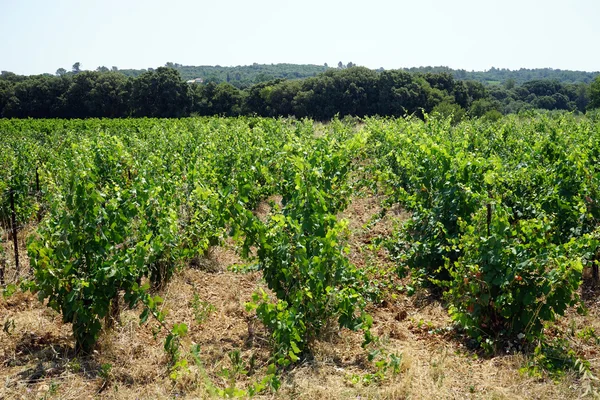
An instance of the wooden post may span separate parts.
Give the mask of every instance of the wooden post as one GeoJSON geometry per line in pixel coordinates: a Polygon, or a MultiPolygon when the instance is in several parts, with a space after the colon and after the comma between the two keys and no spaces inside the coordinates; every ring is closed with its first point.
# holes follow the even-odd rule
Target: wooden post
{"type": "Polygon", "coordinates": [[[487,237],[489,238],[491,235],[490,228],[492,216],[492,209],[491,204],[488,203],[487,206],[487,237]]]}
{"type": "Polygon", "coordinates": [[[19,273],[19,258],[18,243],[18,239],[17,235],[18,233],[18,229],[16,219],[16,215],[14,199],[14,190],[10,190],[11,219],[12,231],[14,249],[16,277],[18,277],[19,273]]]}
{"type": "Polygon", "coordinates": [[[2,257],[0,257],[0,286],[4,286],[5,284],[5,259],[2,257]]]}
{"type": "Polygon", "coordinates": [[[105,318],[105,325],[107,329],[111,329],[115,327],[115,325],[119,323],[120,313],[119,294],[118,290],[116,294],[110,302],[110,308],[105,318]]]}
{"type": "Polygon", "coordinates": [[[35,173],[36,189],[36,196],[39,196],[40,191],[40,187],[39,178],[38,168],[36,167],[35,173]]]}
{"type": "Polygon", "coordinates": [[[38,209],[36,215],[38,224],[40,221],[41,223],[42,217],[42,209],[40,200],[41,198],[41,192],[40,188],[39,175],[38,168],[37,166],[35,172],[36,190],[35,197],[36,197],[38,209]]]}

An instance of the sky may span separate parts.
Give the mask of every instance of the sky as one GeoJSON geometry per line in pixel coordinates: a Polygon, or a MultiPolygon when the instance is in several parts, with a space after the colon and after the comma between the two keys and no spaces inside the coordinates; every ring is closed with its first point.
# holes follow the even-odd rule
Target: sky
{"type": "Polygon", "coordinates": [[[216,65],[227,66],[280,63],[314,64],[336,66],[339,61],[375,68],[389,69],[424,66],[448,66],[452,68],[481,71],[492,68],[548,68],[593,71],[600,71],[600,52],[597,48],[600,37],[600,0],[455,0],[385,0],[355,1],[306,0],[302,1],[264,0],[197,1],[189,0],[0,0],[0,69],[20,74],[54,73],[58,68],[70,69],[75,62],[80,62],[82,69],[92,70],[100,66],[138,69],[161,66],[168,62],[190,65],[216,65]]]}

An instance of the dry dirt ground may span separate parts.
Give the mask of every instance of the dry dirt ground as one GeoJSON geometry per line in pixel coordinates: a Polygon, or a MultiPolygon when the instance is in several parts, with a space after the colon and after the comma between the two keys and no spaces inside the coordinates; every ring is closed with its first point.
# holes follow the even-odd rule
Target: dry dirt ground
{"type": "MultiPolygon", "coordinates": [[[[185,322],[190,329],[182,348],[200,345],[201,366],[190,359],[189,370],[174,382],[169,376],[167,358],[162,347],[165,332],[156,332],[152,322],[139,326],[139,310],[123,310],[119,322],[112,331],[104,332],[97,349],[91,356],[83,357],[74,353],[70,325],[61,323],[60,315],[42,304],[31,293],[18,293],[6,299],[0,299],[0,323],[4,328],[0,333],[0,399],[85,399],[89,398],[130,399],[210,398],[207,381],[223,388],[230,382],[219,372],[226,368],[231,369],[230,352],[238,349],[249,374],[236,376],[235,383],[240,389],[261,378],[269,359],[269,333],[244,309],[253,292],[266,287],[259,272],[237,273],[230,268],[243,262],[236,255],[234,243],[229,242],[214,250],[199,266],[182,269],[160,294],[165,299],[164,310],[168,311],[167,324],[185,322]]],[[[367,384],[360,378],[376,371],[361,346],[362,338],[359,333],[331,329],[320,342],[315,343],[312,357],[282,375],[282,386],[278,392],[262,394],[259,398],[288,399],[545,399],[598,398],[597,394],[585,392],[595,383],[572,372],[557,380],[546,377],[534,377],[519,371],[531,357],[523,354],[503,354],[487,357],[468,349],[465,341],[456,338],[449,329],[451,322],[442,304],[421,291],[410,297],[390,290],[384,301],[369,310],[374,320],[374,330],[386,351],[402,356],[399,374],[387,373],[384,381],[367,384]]],[[[356,196],[342,216],[349,220],[350,260],[358,266],[386,271],[394,267],[385,251],[373,247],[376,238],[388,235],[405,215],[394,209],[380,220],[372,218],[380,212],[378,198],[356,196]]],[[[593,372],[600,376],[599,344],[576,334],[589,327],[600,333],[600,297],[597,292],[586,293],[588,316],[580,316],[573,312],[548,329],[553,331],[567,333],[575,350],[589,361],[593,372]]],[[[261,216],[268,215],[269,209],[265,202],[256,212],[261,216]]]]}

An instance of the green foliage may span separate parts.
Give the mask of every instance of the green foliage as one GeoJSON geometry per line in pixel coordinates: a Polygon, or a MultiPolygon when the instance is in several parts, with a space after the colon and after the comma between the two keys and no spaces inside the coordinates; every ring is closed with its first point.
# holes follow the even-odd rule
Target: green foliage
{"type": "Polygon", "coordinates": [[[596,345],[600,345],[600,336],[595,332],[594,328],[590,327],[586,327],[581,331],[577,333],[577,337],[596,345]]]}
{"type": "MultiPolygon", "coordinates": [[[[229,234],[240,241],[251,266],[239,269],[261,271],[275,298],[257,291],[248,306],[271,331],[274,345],[273,364],[283,369],[307,354],[328,325],[364,331],[366,342],[372,341],[371,319],[363,310],[378,294],[380,284],[369,281],[372,268],[358,269],[348,261],[347,223],[339,218],[358,182],[385,198],[383,210],[401,206],[411,217],[389,238],[381,238],[396,259],[399,273],[410,273],[414,283],[427,285],[446,299],[452,317],[484,347],[492,348],[498,338],[543,342],[544,322],[560,317],[568,307],[578,304],[577,294],[583,269],[597,264],[600,229],[599,179],[600,131],[595,113],[584,116],[554,112],[528,112],[495,121],[484,117],[453,125],[451,118],[430,118],[425,108],[420,118],[392,119],[379,118],[334,120],[329,124],[315,124],[309,120],[250,118],[201,118],[170,120],[0,120],[0,164],[8,173],[0,175],[0,211],[5,219],[9,189],[14,190],[18,225],[42,219],[28,246],[34,280],[20,285],[33,290],[72,325],[78,349],[91,351],[114,301],[123,297],[128,308],[143,303],[142,323],[152,317],[164,333],[170,376],[175,380],[187,371],[188,355],[183,352],[187,325],[166,326],[159,293],[178,268],[202,255],[229,234]],[[267,215],[256,216],[257,205],[277,194],[267,215]]],[[[404,114],[403,105],[422,98],[432,107],[451,100],[442,93],[451,90],[457,104],[475,104],[479,87],[455,82],[450,77],[389,72],[380,74],[395,105],[393,113],[404,114]]],[[[374,75],[354,67],[325,75],[322,82],[296,83],[290,87],[262,85],[252,100],[272,106],[289,100],[292,88],[331,88],[338,78],[370,83],[374,75]]],[[[348,85],[337,99],[348,103],[346,110],[372,110],[371,88],[348,85]]],[[[192,303],[197,323],[202,323],[215,308],[196,297],[192,303]]],[[[246,394],[278,386],[274,365],[265,381],[258,381],[246,394]]],[[[375,360],[380,371],[394,371],[400,362],[380,353],[375,360]]],[[[561,85],[528,85],[540,95],[561,85]]],[[[236,380],[248,369],[229,369],[236,380]]],[[[9,296],[18,286],[12,282],[2,292],[9,296]]],[[[90,75],[79,73],[82,86],[90,75]]],[[[230,394],[241,393],[229,382],[230,394]]],[[[376,374],[366,379],[382,379],[376,374]]]]}
{"type": "Polygon", "coordinates": [[[112,364],[108,363],[103,363],[105,364],[102,364],[98,373],[98,376],[106,383],[107,383],[113,378],[112,369],[113,368],[112,364]]]}
{"type": "Polygon", "coordinates": [[[590,102],[588,106],[590,110],[591,109],[600,108],[600,76],[599,76],[595,78],[595,80],[591,83],[589,96],[590,98],[590,102]]]}
{"type": "Polygon", "coordinates": [[[0,168],[3,172],[0,181],[0,221],[1,229],[12,230],[11,218],[12,214],[11,197],[14,202],[17,226],[19,229],[27,222],[38,213],[40,206],[38,202],[36,182],[36,176],[39,160],[44,158],[44,152],[34,138],[17,135],[8,130],[0,142],[0,168]]]}
{"type": "Polygon", "coordinates": [[[236,349],[228,353],[231,364],[229,368],[222,368],[219,374],[227,381],[227,387],[220,392],[220,396],[228,398],[235,397],[244,397],[248,395],[246,391],[236,388],[236,380],[241,376],[248,374],[248,369],[243,364],[240,351],[236,349]]]}
{"type": "Polygon", "coordinates": [[[415,283],[431,287],[435,293],[443,294],[453,318],[484,347],[491,349],[496,339],[523,339],[529,342],[543,337],[543,323],[564,314],[567,308],[579,304],[577,295],[584,267],[593,265],[599,246],[598,235],[597,170],[595,163],[598,153],[598,130],[594,121],[566,115],[534,115],[518,118],[504,118],[495,122],[481,119],[452,127],[448,120],[430,119],[425,123],[414,120],[390,126],[387,121],[367,120],[367,129],[370,133],[366,153],[372,162],[370,169],[379,182],[379,187],[387,196],[386,207],[398,203],[412,213],[396,236],[385,241],[397,261],[399,274],[409,273],[415,283]]]}
{"type": "Polygon", "coordinates": [[[101,179],[100,173],[89,160],[81,158],[72,160],[73,166],[67,179],[70,183],[70,191],[64,198],[56,199],[51,207],[51,217],[41,226],[38,239],[34,239],[28,247],[36,280],[36,289],[41,300],[48,298],[50,306],[63,314],[64,322],[72,322],[75,336],[79,346],[86,351],[90,350],[96,340],[101,328],[100,319],[107,314],[110,300],[115,297],[121,286],[127,286],[127,281],[134,282],[141,273],[134,268],[126,269],[118,268],[119,259],[126,257],[126,252],[118,248],[131,234],[129,226],[121,221],[131,218],[131,209],[127,204],[131,193],[110,181],[99,187],[93,181],[101,179]]]}
{"type": "Polygon", "coordinates": [[[498,111],[500,105],[496,102],[489,99],[481,99],[473,102],[470,107],[468,114],[472,117],[482,117],[486,116],[488,112],[494,111],[498,111]]]}
{"type": "Polygon", "coordinates": [[[159,117],[179,117],[188,115],[192,104],[192,98],[190,86],[182,81],[178,72],[173,69],[160,67],[153,71],[146,72],[133,81],[131,92],[131,100],[134,106],[132,114],[136,116],[159,117]]]}
{"type": "Polygon", "coordinates": [[[456,78],[490,85],[503,83],[507,86],[512,81],[517,84],[522,84],[525,82],[533,80],[551,80],[558,81],[562,83],[589,83],[599,74],[596,72],[574,71],[546,68],[539,68],[533,69],[521,68],[517,70],[512,70],[504,68],[494,68],[484,71],[468,71],[460,69],[456,70],[448,67],[440,66],[428,66],[426,67],[420,67],[406,68],[405,70],[414,73],[435,73],[439,74],[444,73],[453,75],[456,78]]]}
{"type": "Polygon", "coordinates": [[[205,322],[210,316],[210,314],[214,313],[216,310],[215,306],[208,302],[200,300],[200,297],[195,293],[191,305],[194,312],[194,318],[197,324],[201,324],[205,322]]]}
{"type": "MultiPolygon", "coordinates": [[[[27,285],[72,324],[78,350],[89,351],[93,349],[112,303],[122,295],[128,308],[142,302],[146,308],[140,317],[142,323],[153,317],[166,333],[165,347],[173,380],[186,371],[186,359],[181,353],[183,326],[166,327],[160,307],[161,296],[149,294],[150,286],[159,291],[170,278],[178,265],[202,254],[221,240],[227,227],[237,231],[245,221],[246,245],[258,244],[264,262],[259,266],[284,303],[299,316],[290,322],[292,336],[280,339],[290,347],[283,357],[300,356],[330,318],[337,318],[341,325],[358,329],[369,325],[359,311],[367,303],[362,294],[365,277],[349,264],[344,254],[345,223],[337,221],[336,214],[346,206],[350,189],[346,182],[353,156],[361,142],[352,140],[352,127],[336,121],[324,137],[316,138],[311,121],[284,121],[253,119],[227,120],[207,120],[157,121],[145,120],[107,121],[31,122],[48,131],[48,136],[35,137],[32,143],[52,143],[46,154],[38,159],[43,196],[41,200],[46,213],[28,248],[35,280],[27,285]],[[264,224],[251,213],[259,201],[274,193],[282,193],[284,206],[264,224]],[[278,271],[277,263],[290,261],[291,271],[278,271]],[[283,257],[283,249],[298,246],[287,261],[283,257]],[[299,290],[287,281],[298,278],[305,280],[299,290]],[[231,218],[232,209],[241,219],[231,218]]],[[[196,298],[193,304],[199,324],[215,309],[196,298]]],[[[7,130],[12,137],[17,137],[30,127],[15,121],[7,130]]],[[[20,208],[24,221],[32,218],[20,208]]],[[[25,173],[29,164],[23,164],[25,173]]]]}
{"type": "Polygon", "coordinates": [[[488,110],[482,117],[483,119],[488,121],[495,122],[502,118],[503,115],[497,110],[488,110]]]}
{"type": "MultiPolygon", "coordinates": [[[[217,385],[202,372],[204,376],[205,385],[209,393],[216,396],[224,398],[241,397],[252,397],[267,390],[274,391],[278,390],[281,384],[274,364],[270,364],[266,369],[264,377],[251,382],[246,390],[237,387],[237,380],[243,376],[250,376],[254,374],[255,367],[254,354],[247,363],[243,359],[240,350],[236,349],[228,352],[229,363],[229,367],[223,367],[218,374],[225,380],[226,387],[222,388],[217,385]]],[[[190,356],[198,367],[203,370],[202,362],[200,356],[200,347],[197,345],[193,345],[190,352],[190,356]]]]}
{"type": "Polygon", "coordinates": [[[165,352],[169,355],[171,365],[178,368],[187,366],[180,364],[180,339],[186,335],[188,331],[187,325],[182,323],[180,324],[175,324],[172,329],[167,336],[164,344],[164,348],[165,352]]]}
{"type": "MultiPolygon", "coordinates": [[[[217,84],[226,82],[238,87],[245,87],[257,83],[277,79],[288,79],[292,80],[310,77],[327,70],[326,66],[320,65],[282,64],[260,64],[254,63],[253,65],[228,67],[224,66],[187,66],[176,63],[167,62],[164,66],[177,70],[181,75],[184,80],[188,80],[198,78],[204,78],[205,82],[213,82],[217,84]]],[[[119,72],[132,77],[141,75],[146,70],[119,70],[119,72]]]]}
{"type": "Polygon", "coordinates": [[[64,175],[50,184],[59,187],[63,185],[65,192],[56,195],[50,204],[49,217],[41,224],[37,234],[31,241],[28,248],[35,279],[34,290],[38,292],[40,300],[48,299],[49,306],[62,313],[64,321],[73,323],[73,330],[79,348],[89,352],[96,341],[101,328],[100,320],[108,314],[110,302],[122,290],[131,300],[129,306],[135,305],[139,280],[145,275],[158,287],[173,274],[174,265],[174,248],[178,245],[176,214],[165,199],[158,195],[160,188],[151,186],[151,178],[130,177],[127,172],[133,166],[131,156],[118,138],[100,136],[99,140],[71,146],[71,158],[65,160],[64,175]]]}
{"type": "Polygon", "coordinates": [[[466,112],[460,105],[447,102],[442,102],[435,106],[432,111],[432,115],[438,115],[443,118],[450,118],[453,124],[456,124],[462,121],[466,117],[466,112]]]}
{"type": "MultiPolygon", "coordinates": [[[[391,200],[400,201],[408,210],[412,211],[412,217],[402,228],[396,240],[388,243],[391,251],[414,272],[414,280],[419,280],[425,283],[430,279],[448,279],[448,274],[444,267],[446,258],[455,259],[459,254],[449,249],[448,244],[459,235],[458,219],[462,216],[466,218],[478,208],[480,195],[485,189],[484,175],[491,168],[485,160],[473,153],[466,143],[467,137],[456,151],[449,149],[426,131],[424,125],[417,125],[414,133],[420,137],[418,143],[404,134],[396,138],[392,137],[390,145],[399,150],[393,150],[385,156],[389,165],[382,165],[385,175],[383,176],[391,186],[391,200]]],[[[450,120],[429,120],[427,128],[436,134],[450,130],[450,120]]]]}
{"type": "Polygon", "coordinates": [[[252,302],[247,305],[248,310],[256,310],[258,316],[273,333],[276,350],[275,359],[279,365],[286,366],[298,360],[331,319],[336,318],[340,326],[352,329],[364,329],[369,339],[370,317],[361,312],[366,302],[363,288],[367,283],[365,275],[351,265],[345,255],[348,250],[343,245],[345,223],[338,221],[335,215],[346,206],[348,189],[346,181],[350,160],[344,148],[338,148],[338,144],[329,137],[316,140],[310,152],[287,145],[284,149],[287,154],[281,187],[282,199],[282,209],[274,212],[266,223],[250,217],[244,227],[246,235],[245,249],[256,244],[259,266],[269,287],[276,295],[278,300],[273,303],[265,292],[254,294],[252,302]]]}
{"type": "Polygon", "coordinates": [[[358,374],[352,374],[349,378],[349,382],[353,384],[361,384],[367,386],[374,384],[380,384],[386,380],[389,376],[397,376],[401,371],[403,358],[402,354],[389,353],[381,348],[377,348],[377,349],[370,351],[368,355],[368,361],[373,362],[376,370],[374,373],[358,374]]]}
{"type": "Polygon", "coordinates": [[[528,375],[540,378],[549,374],[552,378],[559,378],[564,375],[567,371],[575,371],[583,378],[591,378],[597,381],[597,379],[591,374],[589,362],[579,358],[566,339],[562,338],[556,338],[551,341],[541,341],[535,348],[533,354],[527,362],[525,366],[520,369],[520,373],[527,373],[528,375]]]}
{"type": "MultiPolygon", "coordinates": [[[[214,115],[237,116],[242,115],[311,117],[320,120],[328,120],[337,115],[369,116],[376,115],[396,116],[415,115],[421,117],[441,104],[440,114],[449,115],[449,103],[458,105],[471,116],[481,117],[493,109],[504,114],[535,108],[584,112],[595,92],[587,93],[598,73],[541,69],[512,71],[494,68],[484,72],[470,72],[442,67],[426,67],[386,71],[372,70],[349,63],[347,67],[335,69],[325,66],[281,64],[228,67],[214,66],[186,66],[169,62],[163,67],[145,70],[122,70],[99,67],[94,71],[67,72],[60,68],[55,75],[20,76],[4,71],[0,76],[0,117],[33,118],[66,117],[70,118],[142,116],[177,117],[192,115],[214,115]],[[202,78],[202,83],[186,84],[187,80],[202,78]]],[[[452,113],[459,119],[460,109],[454,109],[452,113]]],[[[589,108],[596,108],[598,104],[593,102],[589,108]]]]}
{"type": "Polygon", "coordinates": [[[530,341],[541,337],[544,321],[553,321],[558,315],[563,315],[567,307],[578,305],[578,289],[581,282],[583,266],[580,259],[571,250],[573,243],[558,246],[547,240],[553,228],[548,219],[542,217],[532,220],[519,220],[510,224],[511,210],[495,205],[490,219],[486,207],[476,214],[471,224],[460,221],[462,234],[455,244],[461,251],[461,258],[448,266],[452,279],[445,294],[451,317],[463,327],[469,334],[480,342],[484,342],[488,339],[524,339],[530,341]]]}

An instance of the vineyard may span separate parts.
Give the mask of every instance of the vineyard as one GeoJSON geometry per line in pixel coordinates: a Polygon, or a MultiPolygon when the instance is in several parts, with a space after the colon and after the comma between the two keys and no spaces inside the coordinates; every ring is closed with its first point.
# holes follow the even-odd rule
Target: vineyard
{"type": "Polygon", "coordinates": [[[451,118],[348,118],[321,125],[310,120],[255,118],[219,118],[80,120],[0,120],[0,325],[0,398],[196,398],[221,397],[310,398],[598,398],[600,368],[600,121],[593,115],[531,113],[505,117],[497,121],[476,119],[454,124],[451,118]]]}

